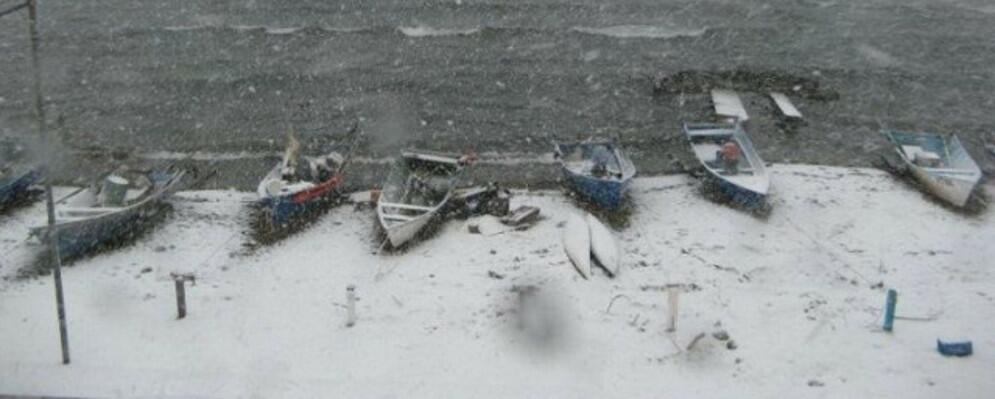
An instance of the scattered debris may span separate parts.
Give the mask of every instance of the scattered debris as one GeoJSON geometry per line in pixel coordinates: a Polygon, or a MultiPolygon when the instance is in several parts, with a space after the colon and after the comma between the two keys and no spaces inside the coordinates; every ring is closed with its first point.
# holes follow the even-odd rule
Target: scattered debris
{"type": "Polygon", "coordinates": [[[800,76],[777,70],[759,71],[753,69],[744,68],[740,69],[715,71],[687,70],[665,76],[654,81],[654,93],[658,95],[670,94],[675,95],[690,93],[705,93],[714,88],[723,87],[742,92],[787,92],[806,99],[825,102],[838,100],[840,96],[838,92],[834,90],[820,87],[820,82],[810,77],[800,76]]]}
{"type": "Polygon", "coordinates": [[[739,96],[735,91],[722,89],[712,89],[711,92],[712,101],[717,115],[733,118],[739,121],[748,121],[749,117],[745,109],[739,96]]]}
{"type": "Polygon", "coordinates": [[[770,92],[769,95],[774,102],[778,109],[785,118],[794,119],[802,119],[803,117],[800,111],[792,104],[790,100],[785,94],[778,92],[770,92]]]}
{"type": "Polygon", "coordinates": [[[501,222],[507,225],[514,226],[520,226],[527,223],[532,223],[539,218],[538,217],[540,210],[538,207],[530,206],[523,206],[525,205],[517,207],[517,208],[501,218],[501,222]]]}
{"type": "Polygon", "coordinates": [[[511,192],[506,189],[502,189],[495,183],[491,183],[485,186],[457,190],[447,207],[446,213],[456,217],[463,218],[479,215],[507,216],[509,212],[511,192]]]}
{"type": "Polygon", "coordinates": [[[971,341],[949,342],[943,342],[937,338],[937,348],[938,352],[945,356],[952,356],[963,357],[971,355],[973,352],[973,346],[971,341]]]}
{"type": "Polygon", "coordinates": [[[613,297],[610,301],[605,311],[606,313],[610,313],[612,305],[614,304],[615,300],[621,298],[625,298],[631,301],[631,298],[623,294],[618,294],[613,297]]]}
{"type": "Polygon", "coordinates": [[[687,346],[685,350],[690,351],[697,343],[699,341],[706,335],[703,331],[702,333],[697,334],[690,342],[687,346]]]}

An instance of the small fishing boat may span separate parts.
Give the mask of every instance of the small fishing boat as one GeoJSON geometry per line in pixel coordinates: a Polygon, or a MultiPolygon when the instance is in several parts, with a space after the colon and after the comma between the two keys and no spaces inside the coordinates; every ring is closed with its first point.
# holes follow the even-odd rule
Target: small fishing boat
{"type": "Polygon", "coordinates": [[[11,204],[16,202],[24,198],[30,193],[31,187],[37,183],[41,177],[40,169],[27,167],[11,167],[5,168],[0,165],[0,209],[4,209],[11,204]]]}
{"type": "Polygon", "coordinates": [[[558,143],[554,141],[554,155],[560,162],[562,173],[574,191],[599,206],[612,210],[621,207],[625,193],[636,173],[636,169],[632,162],[629,158],[614,141],[589,141],[574,143],[558,143]]]}
{"type": "Polygon", "coordinates": [[[981,179],[982,172],[955,135],[944,135],[929,133],[917,133],[886,130],[883,132],[895,149],[915,179],[921,183],[930,193],[958,207],[963,207],[967,202],[974,188],[981,179]]]}
{"type": "MultiPolygon", "coordinates": [[[[173,167],[163,170],[145,172],[122,170],[106,174],[96,183],[78,190],[55,202],[55,227],[58,232],[58,246],[61,259],[75,258],[106,243],[128,237],[161,212],[163,202],[180,188],[187,171],[173,167]]],[[[48,225],[31,228],[30,235],[38,238],[46,244],[51,237],[48,225]]]]}
{"type": "Polygon", "coordinates": [[[306,156],[298,157],[299,144],[291,128],[289,134],[289,143],[281,161],[262,179],[257,189],[259,207],[262,211],[263,218],[270,229],[275,231],[289,227],[301,217],[326,207],[340,197],[339,189],[345,178],[344,170],[346,158],[336,152],[331,152],[325,155],[316,157],[306,156]]]}
{"type": "Polygon", "coordinates": [[[695,155],[716,185],[720,194],[737,204],[749,209],[758,209],[765,205],[770,183],[769,177],[764,164],[745,132],[740,123],[686,123],[684,129],[695,155]]]}
{"type": "Polygon", "coordinates": [[[24,151],[23,147],[11,140],[0,140],[0,209],[4,209],[8,206],[26,197],[31,192],[31,187],[40,181],[42,174],[39,167],[26,164],[21,161],[24,151]]]}
{"type": "Polygon", "coordinates": [[[419,233],[453,196],[455,188],[462,178],[464,168],[473,157],[427,151],[405,150],[396,162],[383,186],[377,202],[377,214],[380,225],[386,233],[388,241],[392,247],[397,248],[408,242],[419,233]]]}

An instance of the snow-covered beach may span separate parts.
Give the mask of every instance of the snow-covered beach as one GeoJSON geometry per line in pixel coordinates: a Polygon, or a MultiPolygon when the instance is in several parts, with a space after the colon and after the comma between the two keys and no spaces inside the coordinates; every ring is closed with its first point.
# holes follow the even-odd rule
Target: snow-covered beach
{"type": "MultiPolygon", "coordinates": [[[[562,222],[578,208],[560,191],[516,192],[511,204],[540,206],[544,219],[530,229],[490,235],[468,233],[468,221],[450,220],[432,237],[396,254],[378,254],[372,210],[344,206],[331,211],[307,229],[272,246],[245,249],[246,203],[254,194],[232,191],[183,192],[174,199],[175,212],[155,229],[132,244],[79,261],[63,271],[73,363],[61,365],[52,278],[0,280],[0,393],[84,397],[765,397],[983,397],[995,389],[995,337],[987,322],[995,316],[995,275],[992,270],[995,234],[991,211],[973,217],[952,212],[885,173],[870,169],[775,164],[771,169],[773,211],[766,220],[705,200],[687,175],[637,178],[630,195],[635,206],[626,228],[615,231],[624,251],[620,275],[611,280],[599,269],[589,281],[579,277],[562,250],[562,222]],[[521,326],[518,292],[532,286],[545,306],[528,310],[547,322],[541,339],[521,326]],[[171,272],[195,273],[196,285],[187,287],[188,317],[177,321],[171,272]],[[966,358],[946,358],[936,352],[936,339],[972,339],[976,353],[966,358]],[[880,331],[886,289],[898,290],[898,316],[928,320],[898,319],[892,334],[880,331]],[[683,285],[675,332],[669,334],[667,292],[672,285],[683,285]],[[346,328],[346,286],[356,285],[358,322],[346,328]],[[706,335],[688,351],[688,344],[702,332],[706,335]]],[[[0,218],[0,275],[11,277],[36,248],[25,242],[27,227],[44,222],[44,204],[40,202],[0,218]]]]}

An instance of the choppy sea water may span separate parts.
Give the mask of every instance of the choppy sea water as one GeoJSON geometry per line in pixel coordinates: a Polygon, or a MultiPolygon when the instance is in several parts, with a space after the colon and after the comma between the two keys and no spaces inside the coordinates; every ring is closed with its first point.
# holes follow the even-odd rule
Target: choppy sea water
{"type": "MultiPolygon", "coordinates": [[[[490,154],[482,178],[525,184],[549,179],[549,137],[620,137],[644,174],[674,170],[677,161],[689,161],[690,152],[681,137],[681,123],[712,118],[706,92],[654,94],[652,81],[684,71],[771,71],[812,80],[840,95],[833,101],[793,98],[808,122],[790,132],[779,128],[772,103],[760,91],[740,93],[752,118],[748,130],[766,161],[866,166],[885,143],[878,131],[881,127],[958,133],[983,168],[994,168],[981,143],[995,132],[995,8],[985,1],[610,1],[420,1],[382,0],[342,2],[312,0],[205,2],[111,0],[98,2],[42,1],[40,8],[44,83],[49,124],[76,158],[66,163],[102,162],[104,153],[134,160],[162,161],[198,151],[203,161],[215,161],[228,176],[226,184],[249,188],[264,173],[281,147],[289,124],[315,149],[340,140],[356,120],[367,135],[355,168],[371,182],[383,167],[383,160],[403,146],[490,154]]],[[[0,21],[0,135],[33,133],[25,17],[11,14],[0,21]]],[[[64,166],[67,175],[80,168],[64,166]]]]}

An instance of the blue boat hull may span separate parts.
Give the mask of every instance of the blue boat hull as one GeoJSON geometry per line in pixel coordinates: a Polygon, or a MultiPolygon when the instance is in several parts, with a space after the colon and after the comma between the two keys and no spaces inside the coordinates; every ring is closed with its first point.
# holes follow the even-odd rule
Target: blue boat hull
{"type": "Polygon", "coordinates": [[[724,179],[712,176],[711,181],[721,195],[733,203],[749,210],[755,210],[760,209],[766,205],[767,194],[752,191],[732,183],[724,179]]]}
{"type": "MultiPolygon", "coordinates": [[[[138,210],[120,215],[114,218],[97,223],[85,224],[73,229],[59,230],[59,251],[61,259],[68,260],[77,258],[113,241],[129,238],[136,234],[153,219],[159,214],[160,209],[151,208],[146,210],[138,210]]],[[[160,204],[150,204],[150,206],[163,206],[160,204]]]]}
{"type": "Polygon", "coordinates": [[[16,178],[0,187],[0,208],[4,208],[11,203],[24,197],[28,192],[29,188],[35,184],[40,180],[41,174],[38,170],[30,170],[30,171],[16,178]]]}
{"type": "Polygon", "coordinates": [[[277,197],[262,198],[259,202],[259,204],[264,213],[264,216],[271,229],[285,229],[295,224],[306,216],[319,211],[328,206],[331,200],[326,196],[316,197],[306,201],[298,203],[293,199],[296,194],[277,197]]]}
{"type": "Polygon", "coordinates": [[[576,174],[571,172],[566,168],[562,168],[562,172],[574,191],[589,201],[601,207],[613,210],[620,208],[624,199],[624,196],[631,182],[631,178],[621,181],[613,181],[598,179],[583,175],[576,174]]]}

